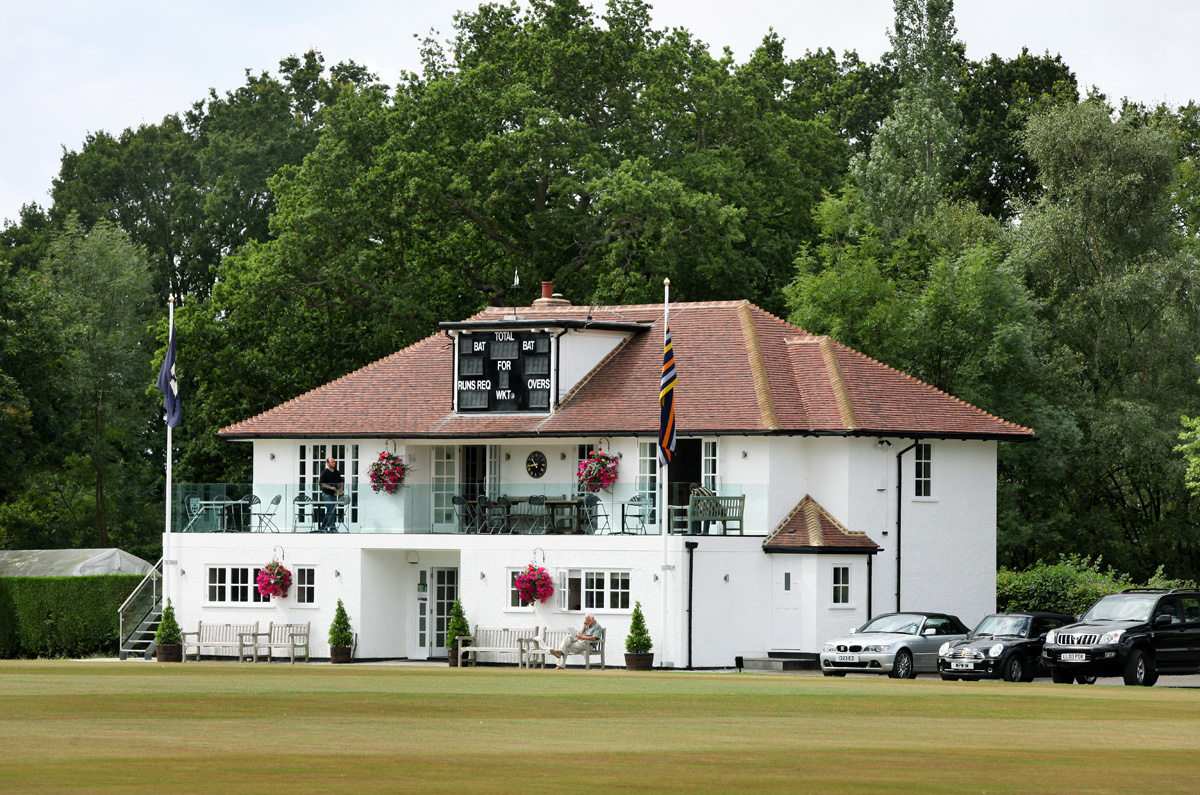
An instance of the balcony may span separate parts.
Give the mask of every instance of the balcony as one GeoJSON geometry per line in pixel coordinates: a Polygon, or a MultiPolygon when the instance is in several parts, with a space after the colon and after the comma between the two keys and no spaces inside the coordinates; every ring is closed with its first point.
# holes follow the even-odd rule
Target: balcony
{"type": "MultiPolygon", "coordinates": [[[[591,495],[578,492],[576,483],[499,484],[486,486],[455,484],[405,484],[393,494],[373,491],[368,483],[349,481],[345,493],[335,502],[324,502],[316,484],[175,484],[172,532],[197,533],[233,532],[386,534],[391,533],[446,533],[625,535],[658,535],[658,495],[638,483],[617,485],[612,491],[591,495]]],[[[719,496],[746,495],[745,535],[765,535],[766,527],[752,520],[766,500],[765,485],[724,484],[714,489],[719,496]]],[[[673,533],[689,532],[683,516],[687,500],[687,486],[672,484],[672,499],[673,533]]],[[[692,530],[720,535],[726,531],[722,523],[711,522],[692,530]]]]}

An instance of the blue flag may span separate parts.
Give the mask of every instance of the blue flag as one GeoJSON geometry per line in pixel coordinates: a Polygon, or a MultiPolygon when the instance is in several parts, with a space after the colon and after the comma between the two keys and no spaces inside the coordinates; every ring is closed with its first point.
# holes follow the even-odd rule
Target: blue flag
{"type": "Polygon", "coordinates": [[[177,380],[175,374],[175,333],[172,325],[167,353],[164,359],[157,382],[157,388],[163,392],[167,425],[171,427],[178,426],[181,420],[181,406],[177,380]]]}
{"type": "Polygon", "coordinates": [[[676,381],[676,375],[670,329],[668,323],[665,333],[663,365],[660,386],[660,425],[658,462],[660,467],[668,465],[671,461],[676,447],[676,432],[673,400],[676,381]]]}

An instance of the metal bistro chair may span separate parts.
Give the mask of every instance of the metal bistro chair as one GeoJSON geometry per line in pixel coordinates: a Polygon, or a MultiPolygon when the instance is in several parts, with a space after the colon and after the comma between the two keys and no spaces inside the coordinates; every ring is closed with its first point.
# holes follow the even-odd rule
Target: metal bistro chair
{"type": "Polygon", "coordinates": [[[480,533],[493,533],[493,527],[490,519],[492,511],[493,502],[484,494],[479,494],[476,498],[476,506],[478,525],[480,533]]]}
{"type": "Polygon", "coordinates": [[[336,498],[331,509],[335,515],[334,532],[349,532],[349,525],[350,511],[352,504],[352,499],[351,495],[343,493],[336,498]]]}
{"type": "Polygon", "coordinates": [[[498,524],[496,532],[500,533],[509,534],[513,534],[513,528],[512,503],[506,496],[500,495],[494,503],[498,524]]]}
{"type": "Polygon", "coordinates": [[[282,495],[276,494],[268,505],[266,509],[255,511],[253,507],[261,504],[260,500],[257,496],[251,495],[247,498],[250,502],[251,508],[250,514],[253,519],[257,519],[258,525],[258,532],[266,532],[268,528],[272,532],[279,532],[279,529],[274,522],[274,517],[281,502],[282,495]]]}
{"type": "Polygon", "coordinates": [[[583,499],[583,509],[584,531],[588,534],[599,534],[608,531],[610,526],[608,514],[600,498],[594,493],[588,493],[583,499]]]}
{"type": "Polygon", "coordinates": [[[455,494],[452,498],[452,502],[458,522],[458,533],[476,533],[480,530],[477,514],[472,505],[463,497],[455,494]]]}
{"type": "Polygon", "coordinates": [[[316,516],[315,505],[305,494],[299,494],[293,499],[294,513],[294,528],[296,532],[300,532],[303,526],[315,521],[316,516]]]}
{"type": "Polygon", "coordinates": [[[192,526],[196,523],[203,512],[200,498],[194,494],[189,494],[183,498],[183,503],[188,520],[182,531],[187,533],[192,526]]]}
{"type": "Polygon", "coordinates": [[[211,500],[216,506],[216,512],[219,532],[232,532],[231,525],[233,524],[234,512],[240,508],[240,501],[231,501],[226,495],[218,495],[211,500]]]}
{"type": "Polygon", "coordinates": [[[525,518],[529,525],[529,533],[546,534],[549,523],[549,514],[545,504],[545,495],[534,495],[528,498],[528,512],[524,518],[525,518]]]}
{"type": "Polygon", "coordinates": [[[647,520],[651,518],[653,506],[649,498],[641,494],[637,494],[628,501],[623,510],[622,521],[623,526],[621,532],[630,535],[630,524],[638,534],[646,534],[647,520]]]}

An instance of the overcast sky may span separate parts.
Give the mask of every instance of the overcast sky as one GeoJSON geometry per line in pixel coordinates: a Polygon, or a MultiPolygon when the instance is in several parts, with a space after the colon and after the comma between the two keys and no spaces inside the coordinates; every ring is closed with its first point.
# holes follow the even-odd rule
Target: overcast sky
{"type": "MultiPolygon", "coordinates": [[[[244,83],[244,69],[274,72],[281,58],[316,48],[325,55],[327,65],[354,59],[394,86],[399,71],[419,69],[416,35],[435,29],[448,39],[455,10],[479,5],[457,0],[323,0],[225,0],[0,0],[0,148],[0,219],[16,219],[23,203],[49,204],[48,194],[64,147],[78,151],[89,132],[104,130],[114,133],[187,109],[213,86],[223,93],[244,83]]],[[[1061,54],[1083,86],[1094,85],[1115,100],[1125,96],[1146,103],[1184,104],[1200,95],[1195,82],[1200,72],[1200,3],[1190,0],[958,0],[955,12],[959,36],[972,60],[994,53],[1011,59],[1025,46],[1035,53],[1061,54]]],[[[659,0],[653,2],[655,27],[685,27],[717,52],[728,45],[741,63],[772,27],[784,38],[791,58],[816,48],[855,49],[864,60],[875,61],[885,50],[894,8],[891,0],[659,0]]]]}

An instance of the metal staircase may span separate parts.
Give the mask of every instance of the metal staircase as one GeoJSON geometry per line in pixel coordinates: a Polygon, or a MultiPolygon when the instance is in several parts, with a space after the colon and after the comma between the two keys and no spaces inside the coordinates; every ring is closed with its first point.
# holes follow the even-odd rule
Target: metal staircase
{"type": "Polygon", "coordinates": [[[155,635],[162,615],[162,578],[163,558],[160,558],[119,609],[120,659],[125,660],[132,656],[138,656],[150,660],[155,654],[155,635]]]}

